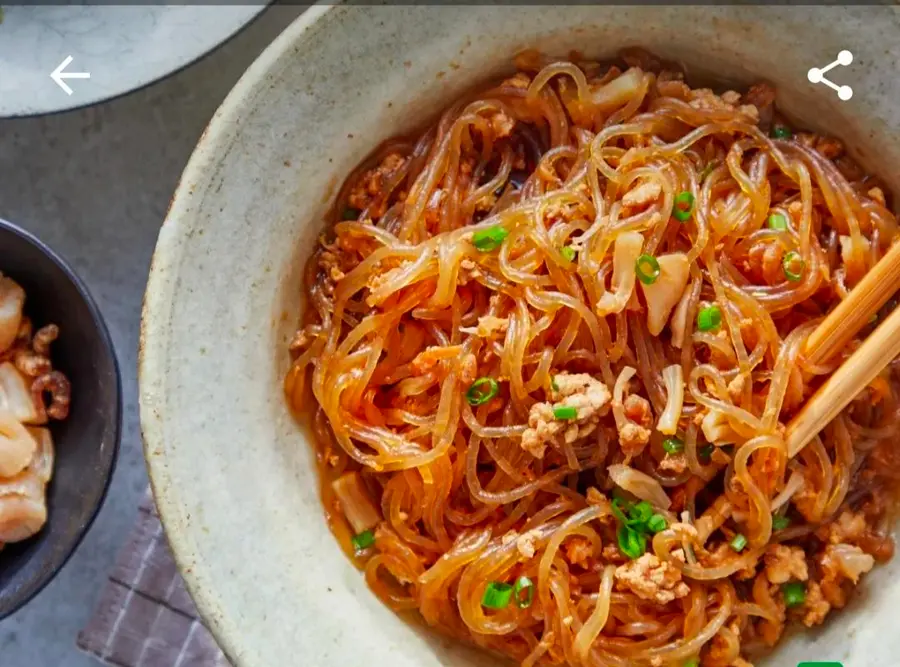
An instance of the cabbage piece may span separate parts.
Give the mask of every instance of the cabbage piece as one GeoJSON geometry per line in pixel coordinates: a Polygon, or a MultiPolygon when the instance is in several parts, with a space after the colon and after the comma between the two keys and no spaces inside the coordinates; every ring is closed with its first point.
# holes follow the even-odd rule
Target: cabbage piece
{"type": "Polygon", "coordinates": [[[603,316],[620,312],[625,308],[633,292],[636,278],[635,263],[640,255],[643,244],[643,236],[637,232],[626,232],[621,234],[616,238],[613,256],[612,290],[603,294],[596,307],[598,315],[603,316]]]}
{"type": "Polygon", "coordinates": [[[669,509],[671,502],[660,483],[649,475],[623,464],[614,464],[606,468],[610,478],[617,486],[639,498],[648,502],[657,509],[669,509]]]}
{"type": "Polygon", "coordinates": [[[679,252],[656,257],[660,272],[658,278],[651,284],[641,284],[648,310],[647,317],[648,330],[652,336],[657,336],[661,333],[667,322],[674,306],[678,303],[685,291],[690,271],[690,262],[685,254],[679,252]]]}

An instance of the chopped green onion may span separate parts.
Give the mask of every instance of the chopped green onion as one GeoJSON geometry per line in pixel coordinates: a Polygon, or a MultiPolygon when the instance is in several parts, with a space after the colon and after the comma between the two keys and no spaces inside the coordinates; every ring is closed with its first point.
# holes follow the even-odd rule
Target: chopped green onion
{"type": "Polygon", "coordinates": [[[721,324],[721,311],[717,304],[704,308],[697,314],[697,324],[698,330],[702,332],[717,330],[721,324]]]}
{"type": "Polygon", "coordinates": [[[660,514],[653,514],[649,521],[647,523],[647,528],[654,534],[659,532],[663,530],[667,527],[667,522],[664,516],[660,514]]]}
{"type": "Polygon", "coordinates": [[[618,543],[620,551],[629,558],[633,560],[638,558],[646,552],[647,541],[644,535],[635,531],[625,525],[619,527],[617,534],[618,543]]]}
{"type": "Polygon", "coordinates": [[[342,219],[346,221],[359,219],[358,218],[360,211],[356,209],[348,207],[344,209],[342,215],[342,219]]]}
{"type": "Polygon", "coordinates": [[[774,515],[772,521],[772,526],[774,530],[782,530],[786,528],[790,525],[791,521],[788,517],[780,515],[774,515]]]}
{"type": "Polygon", "coordinates": [[[475,380],[466,392],[466,398],[468,403],[473,406],[482,405],[494,397],[499,393],[499,385],[493,378],[487,377],[483,377],[475,380]]]}
{"type": "Polygon", "coordinates": [[[782,125],[779,125],[772,128],[771,134],[773,138],[780,139],[790,139],[792,136],[792,132],[790,128],[782,125]]]}
{"type": "Polygon", "coordinates": [[[577,409],[572,406],[558,406],[553,408],[554,418],[562,420],[569,420],[577,418],[577,409]]]}
{"type": "Polygon", "coordinates": [[[695,199],[693,194],[688,191],[683,191],[676,196],[674,200],[674,204],[672,212],[672,216],[682,223],[691,218],[695,199]]]}
{"type": "Polygon", "coordinates": [[[351,540],[354,550],[358,553],[370,547],[374,544],[375,540],[374,534],[372,530],[367,530],[354,536],[351,540]]]}
{"type": "Polygon", "coordinates": [[[699,667],[699,660],[697,657],[693,657],[682,663],[682,667],[699,667]]]}
{"type": "Polygon", "coordinates": [[[555,379],[555,377],[554,377],[552,378],[551,379],[551,387],[554,391],[558,392],[559,390],[559,386],[555,379]]]}
{"type": "Polygon", "coordinates": [[[517,606],[522,609],[530,607],[533,601],[534,597],[535,586],[531,579],[525,576],[521,576],[516,581],[514,589],[514,598],[517,606]],[[525,594],[524,600],[522,596],[523,591],[525,594]]]}
{"type": "Polygon", "coordinates": [[[867,324],[871,325],[876,324],[878,321],[878,317],[877,313],[873,313],[870,317],[867,324]]]}
{"type": "Polygon", "coordinates": [[[576,255],[576,251],[570,246],[564,246],[560,251],[563,257],[566,261],[570,262],[574,261],[576,255]]]}
{"type": "Polygon", "coordinates": [[[651,505],[646,501],[640,501],[631,508],[629,515],[633,523],[639,526],[647,523],[653,515],[653,510],[651,505]]]}
{"type": "Polygon", "coordinates": [[[792,582],[781,585],[785,604],[788,607],[794,607],[802,604],[805,602],[806,594],[805,585],[801,582],[792,582]]]}
{"type": "Polygon", "coordinates": [[[790,281],[795,282],[800,281],[805,267],[805,263],[799,254],[794,251],[790,251],[783,257],[782,264],[785,276],[790,281]]]}
{"type": "Polygon", "coordinates": [[[680,439],[672,437],[674,438],[667,438],[663,441],[662,445],[665,452],[669,454],[676,454],[682,452],[684,447],[684,443],[680,439]]]}
{"type": "Polygon", "coordinates": [[[482,600],[482,606],[491,609],[504,609],[509,603],[514,591],[514,587],[506,583],[496,582],[490,582],[486,588],[482,600]]]}
{"type": "Polygon", "coordinates": [[[476,231],[473,235],[472,240],[473,245],[480,251],[487,252],[494,250],[500,246],[509,233],[506,229],[498,225],[481,230],[476,231]]]}
{"type": "Polygon", "coordinates": [[[698,454],[700,458],[706,459],[710,458],[715,448],[712,444],[708,444],[703,446],[698,449],[698,454]]]}
{"type": "Polygon", "coordinates": [[[767,222],[769,228],[775,230],[788,230],[787,221],[785,216],[777,213],[773,213],[775,214],[770,215],[767,222]]]}
{"type": "Polygon", "coordinates": [[[657,260],[653,256],[646,254],[641,254],[635,262],[635,271],[637,276],[641,282],[647,285],[655,283],[660,274],[660,266],[657,260]]]}
{"type": "Polygon", "coordinates": [[[623,526],[627,526],[630,520],[625,516],[624,511],[628,511],[629,507],[626,505],[622,505],[623,501],[618,498],[614,498],[611,504],[611,507],[613,514],[623,526]]]}
{"type": "Polygon", "coordinates": [[[737,552],[741,552],[746,546],[748,542],[747,538],[743,534],[739,533],[731,540],[730,545],[733,550],[737,552]]]}

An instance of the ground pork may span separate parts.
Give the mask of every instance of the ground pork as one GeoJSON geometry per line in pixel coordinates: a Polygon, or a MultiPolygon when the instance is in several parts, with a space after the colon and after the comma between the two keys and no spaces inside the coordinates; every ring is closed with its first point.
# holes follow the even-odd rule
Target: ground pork
{"type": "Polygon", "coordinates": [[[459,282],[461,285],[465,285],[469,282],[483,275],[476,262],[467,258],[468,259],[463,259],[460,265],[459,282]]]}
{"type": "Polygon", "coordinates": [[[368,209],[370,217],[377,218],[382,216],[386,210],[387,194],[384,190],[387,183],[405,164],[407,159],[398,153],[390,153],[383,159],[379,165],[365,172],[352,189],[348,199],[348,204],[355,209],[363,210],[368,209]]]}
{"type": "Polygon", "coordinates": [[[804,605],[804,610],[803,623],[808,627],[821,624],[831,609],[830,603],[824,598],[821,588],[817,582],[810,582],[807,587],[804,605]]]}
{"type": "Polygon", "coordinates": [[[871,199],[882,206],[886,206],[886,200],[885,195],[883,191],[880,187],[872,187],[867,193],[870,199],[871,199]]]}
{"type": "Polygon", "coordinates": [[[761,285],[774,285],[784,281],[784,270],[782,262],[785,251],[780,242],[760,241],[753,244],[748,251],[747,258],[744,263],[745,273],[754,284],[761,285]]]}
{"type": "Polygon", "coordinates": [[[414,373],[419,374],[423,374],[432,370],[442,361],[459,357],[462,347],[460,346],[430,346],[421,352],[411,361],[410,366],[414,373]]]}
{"type": "Polygon", "coordinates": [[[652,432],[653,416],[649,402],[644,398],[635,394],[627,396],[623,403],[623,410],[628,421],[619,428],[619,441],[624,453],[629,456],[637,456],[649,441],[652,432]]]}
{"type": "Polygon", "coordinates": [[[503,111],[499,111],[490,117],[490,127],[494,134],[494,138],[495,140],[509,136],[512,132],[515,126],[515,120],[503,111]]]}
{"type": "Polygon", "coordinates": [[[821,539],[826,540],[831,544],[849,543],[852,544],[865,534],[867,527],[866,521],[864,515],[860,512],[855,512],[848,510],[844,510],[835,521],[829,524],[818,531],[818,535],[821,539]]]}
{"type": "Polygon", "coordinates": [[[679,474],[685,471],[688,465],[685,454],[681,453],[674,454],[667,454],[659,463],[658,469],[663,472],[679,474]]]}
{"type": "Polygon", "coordinates": [[[604,383],[587,374],[576,374],[560,373],[553,378],[554,386],[550,394],[551,402],[536,403],[530,410],[528,426],[522,436],[521,447],[537,458],[542,458],[547,446],[560,436],[565,442],[570,443],[591,433],[596,429],[602,408],[610,401],[611,393],[604,383]],[[554,409],[562,407],[571,407],[576,409],[576,417],[572,419],[556,419],[554,409]]]}
{"type": "Polygon", "coordinates": [[[505,80],[501,83],[501,87],[511,87],[519,89],[527,89],[531,82],[531,77],[527,74],[523,72],[517,72],[514,76],[505,80]]]}
{"type": "Polygon", "coordinates": [[[798,547],[791,547],[775,543],[767,548],[764,559],[767,579],[774,584],[786,583],[792,579],[803,581],[808,580],[808,569],[804,550],[798,547]]]}
{"type": "Polygon", "coordinates": [[[404,260],[396,267],[383,272],[372,275],[367,282],[367,287],[372,291],[377,290],[386,283],[394,279],[409,267],[413,263],[408,260],[404,260]]]}
{"type": "Polygon", "coordinates": [[[593,548],[591,542],[584,538],[576,536],[567,540],[564,546],[564,550],[568,560],[571,564],[579,566],[586,569],[588,567],[590,560],[593,555],[593,548]]]}
{"type": "Polygon", "coordinates": [[[491,315],[479,316],[477,327],[471,327],[459,328],[460,332],[469,334],[484,338],[491,338],[494,333],[501,333],[506,331],[509,323],[507,318],[501,318],[491,315]]]}
{"type": "Polygon", "coordinates": [[[639,558],[616,568],[615,577],[619,589],[631,591],[641,598],[661,604],[665,604],[688,595],[690,591],[689,586],[682,581],[682,576],[679,570],[662,561],[654,554],[646,553],[639,558]]]}

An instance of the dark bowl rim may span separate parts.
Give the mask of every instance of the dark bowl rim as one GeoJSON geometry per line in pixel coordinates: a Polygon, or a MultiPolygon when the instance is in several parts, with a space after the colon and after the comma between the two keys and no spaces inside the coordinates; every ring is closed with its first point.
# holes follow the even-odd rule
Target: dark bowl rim
{"type": "Polygon", "coordinates": [[[64,258],[33,234],[0,216],[0,229],[11,232],[37,248],[57,266],[74,286],[87,307],[94,325],[105,349],[111,358],[115,377],[115,390],[116,398],[114,426],[114,440],[109,460],[108,473],[103,481],[103,485],[95,507],[91,511],[83,527],[75,536],[71,543],[62,550],[62,556],[57,563],[51,563],[51,567],[44,576],[36,580],[10,608],[0,611],[0,621],[7,618],[27,605],[53,580],[69,561],[90,530],[105,502],[117,464],[122,434],[123,406],[121,373],[115,347],[102,314],[86,285],[64,258]]]}

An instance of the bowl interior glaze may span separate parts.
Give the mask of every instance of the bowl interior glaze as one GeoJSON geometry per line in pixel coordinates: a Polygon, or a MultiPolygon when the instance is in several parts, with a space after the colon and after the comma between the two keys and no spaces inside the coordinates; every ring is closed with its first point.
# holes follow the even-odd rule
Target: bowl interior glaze
{"type": "MultiPolygon", "coordinates": [[[[307,434],[287,413],[280,389],[288,364],[287,345],[302,307],[300,275],[322,227],[322,217],[346,174],[383,139],[419,126],[474,83],[510,70],[512,55],[526,47],[565,57],[574,48],[592,57],[610,56],[624,46],[641,45],[666,58],[684,61],[692,75],[746,83],[766,77],[781,90],[780,107],[809,126],[830,129],[852,146],[855,156],[897,188],[896,164],[900,163],[898,84],[892,65],[900,55],[897,11],[891,8],[659,7],[315,7],[289,28],[251,67],[216,114],[189,163],[158,242],[145,302],[141,364],[141,413],[147,459],[156,497],[175,555],[203,615],[233,661],[241,667],[293,664],[297,655],[316,667],[343,667],[365,657],[369,664],[402,667],[494,665],[492,658],[450,642],[397,618],[368,591],[362,578],[341,553],[325,525],[307,434]],[[853,99],[842,103],[830,89],[807,82],[808,68],[829,62],[844,48],[854,49],[854,64],[833,73],[836,82],[853,84],[853,99]]],[[[900,591],[896,565],[888,565],[868,578],[864,603],[853,612],[840,614],[822,630],[802,635],[766,664],[795,664],[801,660],[842,660],[861,665],[889,665],[900,648],[900,636],[888,631],[900,591]]]]}

